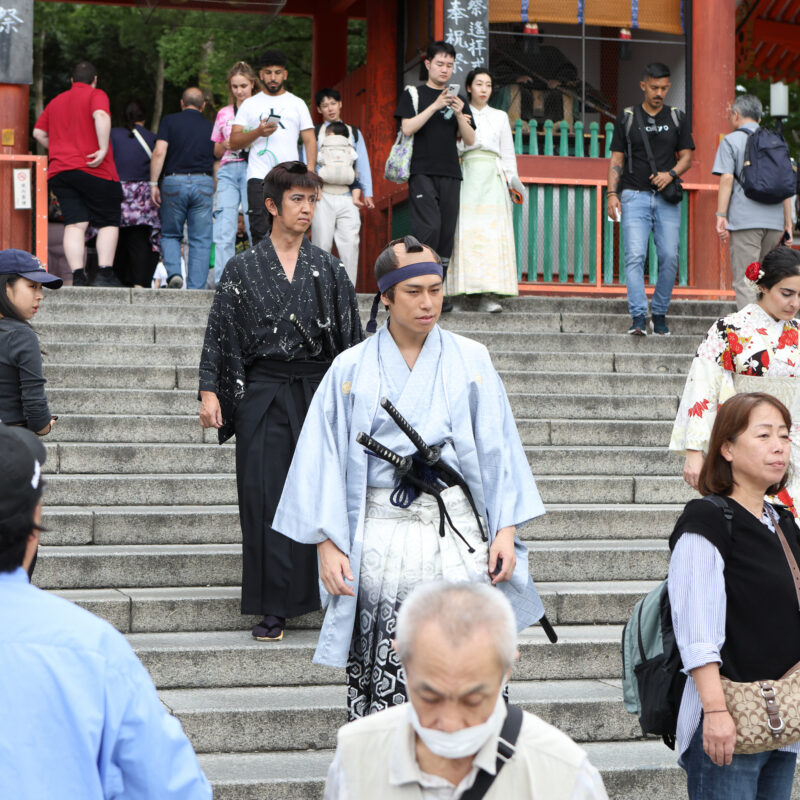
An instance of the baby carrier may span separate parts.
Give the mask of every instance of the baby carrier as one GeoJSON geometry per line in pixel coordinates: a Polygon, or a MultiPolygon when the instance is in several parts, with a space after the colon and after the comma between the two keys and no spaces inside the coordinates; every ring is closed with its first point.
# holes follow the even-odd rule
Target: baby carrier
{"type": "Polygon", "coordinates": [[[345,186],[350,186],[356,179],[354,164],[356,157],[354,150],[347,137],[332,134],[325,136],[321,144],[318,159],[320,166],[319,175],[326,184],[345,186]]]}

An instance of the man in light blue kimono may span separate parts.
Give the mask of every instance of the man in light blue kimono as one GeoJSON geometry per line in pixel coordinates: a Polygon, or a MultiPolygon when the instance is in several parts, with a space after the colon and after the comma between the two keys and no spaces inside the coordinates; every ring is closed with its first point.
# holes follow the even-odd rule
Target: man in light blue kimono
{"type": "Polygon", "coordinates": [[[519,630],[539,621],[544,609],[529,573],[526,547],[516,538],[516,526],[544,513],[502,383],[484,345],[438,328],[442,299],[442,267],[438,256],[411,236],[389,243],[376,260],[375,273],[379,288],[367,330],[374,329],[379,299],[391,315],[377,335],[339,355],[320,384],[309,409],[273,523],[274,529],[299,542],[318,545],[322,602],[328,608],[313,662],[348,669],[348,712],[353,719],[406,701],[405,677],[391,645],[397,612],[406,595],[420,582],[440,579],[492,583],[505,593],[513,605],[519,630]],[[462,475],[483,524],[479,524],[463,489],[456,485],[442,489],[441,498],[453,524],[440,526],[440,509],[435,497],[423,493],[401,508],[394,466],[367,453],[355,438],[363,431],[403,457],[417,450],[380,405],[386,396],[427,443],[440,446],[442,461],[462,475]]]}

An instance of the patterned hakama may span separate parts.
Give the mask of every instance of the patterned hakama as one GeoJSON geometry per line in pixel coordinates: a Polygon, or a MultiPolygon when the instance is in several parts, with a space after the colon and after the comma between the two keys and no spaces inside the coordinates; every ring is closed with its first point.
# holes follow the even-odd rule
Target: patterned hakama
{"type": "Polygon", "coordinates": [[[471,555],[463,541],[446,525],[443,539],[439,534],[439,509],[433,497],[423,494],[407,508],[398,508],[390,504],[391,490],[371,488],[367,491],[362,557],[359,577],[356,620],[347,668],[349,719],[355,719],[406,701],[405,675],[392,646],[398,609],[415,586],[427,581],[442,580],[491,583],[488,573],[488,542],[483,541],[474,515],[461,489],[452,487],[443,491],[442,496],[455,526],[476,551],[471,555]]]}

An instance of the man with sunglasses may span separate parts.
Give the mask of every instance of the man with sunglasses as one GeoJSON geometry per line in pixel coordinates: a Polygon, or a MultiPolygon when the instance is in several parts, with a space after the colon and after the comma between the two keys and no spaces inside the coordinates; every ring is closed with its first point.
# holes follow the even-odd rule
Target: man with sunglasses
{"type": "Polygon", "coordinates": [[[363,338],[354,288],[341,261],[307,241],[306,234],[312,222],[322,180],[298,160],[275,166],[263,181],[263,204],[272,223],[269,237],[229,261],[215,295],[209,317],[200,369],[201,425],[218,429],[220,444],[236,433],[236,470],[243,544],[242,613],[263,618],[252,630],[253,637],[261,641],[281,640],[287,619],[320,609],[316,548],[291,541],[272,529],[272,520],[311,398],[335,356],[363,338]]]}

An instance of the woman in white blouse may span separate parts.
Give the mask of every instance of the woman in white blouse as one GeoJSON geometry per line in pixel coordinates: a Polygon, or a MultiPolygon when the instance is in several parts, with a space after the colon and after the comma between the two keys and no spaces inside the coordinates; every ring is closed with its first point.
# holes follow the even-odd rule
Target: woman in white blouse
{"type": "Polygon", "coordinates": [[[478,311],[499,312],[503,308],[492,296],[517,296],[518,283],[509,185],[521,194],[524,190],[519,180],[509,120],[505,112],[487,106],[492,92],[493,79],[488,70],[481,68],[470,71],[466,79],[466,90],[470,100],[469,111],[476,125],[476,141],[471,147],[461,146],[463,181],[461,187],[460,206],[453,253],[445,287],[446,294],[456,298],[465,295],[480,295],[478,311]]]}

